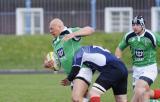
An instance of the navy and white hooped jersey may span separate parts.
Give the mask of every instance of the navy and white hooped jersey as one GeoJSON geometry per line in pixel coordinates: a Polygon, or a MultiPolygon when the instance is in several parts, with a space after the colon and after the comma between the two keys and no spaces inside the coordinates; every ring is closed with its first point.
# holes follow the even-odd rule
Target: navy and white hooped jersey
{"type": "Polygon", "coordinates": [[[81,67],[83,64],[94,70],[97,70],[101,72],[102,70],[102,69],[106,68],[106,65],[111,62],[120,62],[120,60],[114,56],[114,55],[110,53],[110,51],[99,46],[87,46],[83,47],[80,47],[82,48],[78,50],[78,53],[77,51],[74,57],[73,64],[73,66],[77,66],[81,67]]]}

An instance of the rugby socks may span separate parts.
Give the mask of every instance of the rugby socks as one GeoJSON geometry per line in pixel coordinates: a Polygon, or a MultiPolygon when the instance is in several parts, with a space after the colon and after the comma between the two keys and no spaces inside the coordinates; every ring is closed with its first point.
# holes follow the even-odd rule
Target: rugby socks
{"type": "Polygon", "coordinates": [[[153,98],[155,99],[159,99],[160,97],[160,89],[156,89],[154,90],[154,94],[153,98]]]}
{"type": "Polygon", "coordinates": [[[81,102],[89,102],[89,99],[87,98],[83,98],[83,101],[81,102]]]}
{"type": "Polygon", "coordinates": [[[100,97],[98,96],[94,96],[90,98],[90,102],[100,102],[100,97]]]}

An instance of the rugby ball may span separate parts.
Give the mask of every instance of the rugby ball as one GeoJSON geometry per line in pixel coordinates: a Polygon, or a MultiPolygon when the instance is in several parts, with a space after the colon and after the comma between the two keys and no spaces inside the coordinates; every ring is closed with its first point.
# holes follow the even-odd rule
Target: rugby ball
{"type": "Polygon", "coordinates": [[[47,61],[51,61],[51,59],[54,63],[52,67],[50,68],[56,70],[57,72],[60,68],[59,61],[55,54],[53,53],[55,52],[48,52],[46,57],[47,61]]]}

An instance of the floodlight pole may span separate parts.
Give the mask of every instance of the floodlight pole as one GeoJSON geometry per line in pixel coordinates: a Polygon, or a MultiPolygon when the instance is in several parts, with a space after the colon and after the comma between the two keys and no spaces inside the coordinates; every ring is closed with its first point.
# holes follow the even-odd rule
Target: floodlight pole
{"type": "Polygon", "coordinates": [[[160,0],[155,0],[157,8],[158,7],[160,7],[160,0]]]}
{"type": "Polygon", "coordinates": [[[91,25],[95,30],[96,28],[96,0],[91,0],[91,25]]]}
{"type": "MultiPolygon", "coordinates": [[[[31,33],[31,13],[30,12],[26,12],[26,15],[25,16],[26,18],[25,18],[25,31],[27,34],[30,34],[31,33]]],[[[25,6],[27,9],[30,9],[31,8],[31,0],[25,0],[25,6]]],[[[28,10],[29,11],[29,10],[28,10]]]]}

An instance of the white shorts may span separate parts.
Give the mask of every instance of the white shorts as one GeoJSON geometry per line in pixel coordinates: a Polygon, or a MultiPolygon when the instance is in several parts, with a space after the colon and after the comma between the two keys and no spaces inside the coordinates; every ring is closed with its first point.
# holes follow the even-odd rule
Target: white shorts
{"type": "Polygon", "coordinates": [[[151,65],[141,67],[133,66],[133,83],[132,83],[134,87],[136,82],[141,76],[144,76],[150,79],[154,82],[157,76],[158,72],[157,68],[157,64],[156,63],[151,65]]]}
{"type": "Polygon", "coordinates": [[[89,68],[81,68],[79,72],[76,77],[77,78],[81,78],[85,81],[86,81],[90,84],[92,80],[93,73],[91,69],[89,68]]]}

